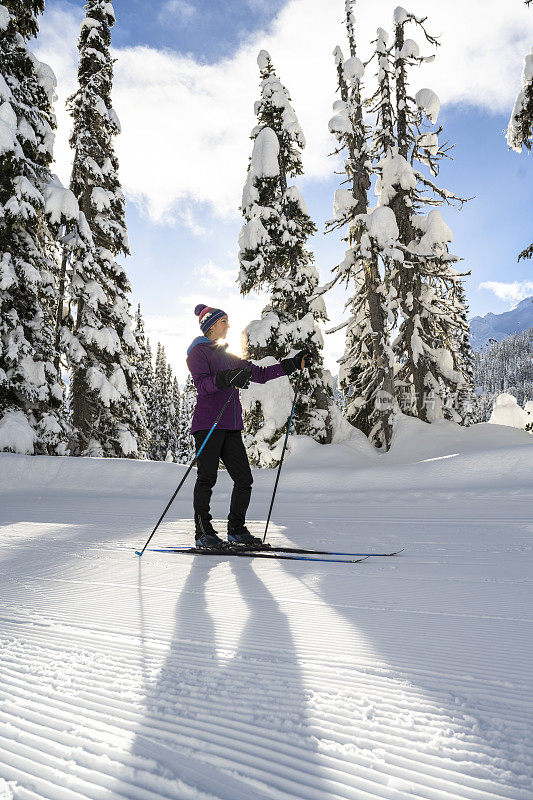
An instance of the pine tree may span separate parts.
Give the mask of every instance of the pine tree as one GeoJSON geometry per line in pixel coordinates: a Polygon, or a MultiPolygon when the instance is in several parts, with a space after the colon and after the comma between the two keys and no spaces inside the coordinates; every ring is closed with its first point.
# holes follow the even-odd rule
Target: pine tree
{"type": "MultiPolygon", "coordinates": [[[[345,153],[344,173],[351,190],[341,188],[336,191],[334,207],[335,218],[326,224],[329,231],[348,225],[348,232],[344,239],[350,245],[342,262],[334,270],[335,278],[320,291],[326,291],[340,281],[353,286],[353,293],[345,304],[350,314],[349,319],[330,332],[347,327],[344,356],[340,360],[339,380],[345,401],[345,413],[348,420],[366,434],[375,445],[388,449],[392,436],[394,408],[394,364],[390,341],[394,296],[392,288],[393,257],[396,253],[397,227],[391,209],[376,208],[368,214],[368,190],[370,186],[371,156],[367,141],[368,133],[363,118],[362,89],[363,65],[356,54],[355,23],[355,2],[346,0],[346,19],[350,56],[346,61],[339,46],[334,51],[340,97],[334,104],[335,114],[328,127],[339,143],[335,154],[345,153]]],[[[394,141],[390,93],[388,60],[383,55],[387,35],[380,29],[377,42],[378,74],[379,89],[372,99],[379,123],[374,136],[374,153],[389,153],[394,141]]]]}
{"type": "Polygon", "coordinates": [[[404,257],[398,260],[396,285],[402,318],[398,336],[394,344],[396,356],[401,365],[399,376],[404,385],[403,409],[428,422],[443,417],[447,394],[457,392],[467,379],[468,367],[460,361],[456,343],[466,325],[465,313],[449,297],[457,297],[456,287],[463,276],[450,266],[457,258],[448,252],[448,244],[453,236],[436,208],[424,215],[425,208],[455,201],[460,205],[465,201],[446,189],[441,188],[419,167],[427,167],[431,176],[437,176],[439,162],[449,151],[449,144],[440,145],[438,139],[441,128],[435,131],[424,129],[429,122],[435,124],[441,104],[432,89],[421,89],[413,99],[408,91],[408,68],[424,62],[417,43],[405,37],[405,27],[409,22],[419,26],[427,41],[436,46],[437,41],[425,31],[424,20],[398,7],[394,13],[394,41],[392,53],[395,81],[396,146],[377,166],[379,176],[376,186],[380,205],[389,205],[396,217],[404,257]]]}
{"type": "Polygon", "coordinates": [[[146,451],[150,449],[151,432],[149,426],[149,417],[152,400],[153,372],[152,356],[150,343],[146,335],[140,304],[138,304],[135,320],[134,336],[136,344],[136,353],[134,361],[134,366],[136,370],[139,385],[143,399],[143,409],[145,418],[146,434],[146,451]]]}
{"type": "Polygon", "coordinates": [[[180,454],[180,448],[179,444],[181,421],[182,396],[177,378],[175,376],[172,381],[172,388],[171,395],[172,399],[173,427],[173,461],[179,464],[180,454]]]}
{"type": "Polygon", "coordinates": [[[178,455],[177,459],[178,463],[186,464],[191,462],[195,454],[195,444],[191,432],[192,419],[196,403],[197,392],[191,375],[189,374],[182,392],[179,419],[179,423],[177,453],[178,455]]]}
{"type": "Polygon", "coordinates": [[[146,449],[144,402],[134,364],[139,357],[132,327],[128,297],[130,286],[124,268],[114,260],[119,255],[129,255],[129,247],[125,224],[125,203],[117,173],[118,164],[113,145],[113,137],[120,132],[120,125],[111,103],[113,63],[110,53],[111,28],[115,20],[112,3],[107,0],[87,0],[79,42],[78,90],[68,101],[74,122],[71,145],[75,152],[71,184],[92,233],[92,251],[81,269],[74,263],[71,276],[70,292],[76,304],[73,335],[79,342],[83,351],[82,357],[73,360],[72,393],[73,421],[78,433],[80,454],[137,457],[146,449]]]}
{"type": "Polygon", "coordinates": [[[78,220],[79,210],[75,197],[50,173],[55,122],[52,106],[56,82],[52,70],[37,60],[25,42],[38,31],[38,16],[44,9],[43,0],[7,0],[0,8],[0,219],[0,450],[41,454],[65,454],[68,428],[63,415],[63,389],[57,367],[54,330],[59,296],[58,288],[60,244],[66,228],[78,220]]]}
{"type": "MultiPolygon", "coordinates": [[[[277,76],[268,53],[261,50],[258,59],[261,77],[261,99],[256,105],[258,124],[251,134],[254,144],[242,201],[242,211],[246,221],[239,238],[240,284],[242,294],[261,289],[270,291],[270,298],[260,320],[251,323],[246,330],[247,357],[258,361],[268,355],[280,360],[302,349],[309,349],[312,363],[304,370],[301,382],[301,392],[294,416],[295,433],[312,436],[318,442],[325,443],[331,440],[331,422],[328,409],[333,401],[331,377],[324,373],[322,353],[323,341],[318,322],[327,318],[322,298],[312,299],[318,284],[318,275],[312,255],[306,247],[307,238],[317,230],[308,213],[303,199],[297,188],[286,183],[288,179],[302,174],[301,150],[306,143],[287,91],[277,76]]],[[[256,418],[248,416],[247,426],[253,433],[261,424],[262,412],[258,407],[256,418]]],[[[283,426],[271,439],[273,445],[285,431],[283,426]]],[[[294,386],[300,375],[290,379],[294,386]]]]}
{"type": "Polygon", "coordinates": [[[173,375],[170,363],[167,367],[167,375],[166,388],[168,395],[167,448],[166,461],[176,461],[177,447],[177,430],[179,415],[180,400],[179,393],[179,387],[176,380],[173,375]],[[176,387],[177,389],[177,397],[176,394],[176,387]]]}
{"type": "Polygon", "coordinates": [[[173,460],[177,449],[177,438],[175,429],[176,423],[176,410],[173,404],[173,379],[171,367],[167,364],[165,348],[158,342],[153,385],[153,400],[151,420],[151,430],[152,436],[150,458],[157,461],[173,460]]]}
{"type": "Polygon", "coordinates": [[[468,306],[463,281],[457,281],[452,284],[450,302],[454,304],[455,313],[462,323],[456,327],[455,332],[456,339],[452,354],[455,359],[454,363],[456,368],[461,372],[463,379],[456,392],[450,395],[448,404],[445,410],[445,416],[465,426],[469,426],[477,422],[476,400],[474,386],[474,379],[475,359],[470,340],[470,330],[468,320],[468,306]]]}
{"type": "MultiPolygon", "coordinates": [[[[533,145],[533,50],[525,56],[522,77],[522,86],[516,99],[507,129],[507,137],[508,146],[520,154],[524,146],[529,152],[533,145]]],[[[533,243],[519,254],[518,260],[525,258],[530,259],[533,255],[533,243]]],[[[530,5],[531,0],[526,0],[526,5],[530,5]]]]}
{"type": "Polygon", "coordinates": [[[165,460],[166,455],[164,438],[165,422],[165,404],[164,395],[166,379],[166,359],[164,349],[158,341],[157,347],[152,392],[153,400],[149,422],[151,431],[151,440],[150,459],[157,461],[165,460]]]}

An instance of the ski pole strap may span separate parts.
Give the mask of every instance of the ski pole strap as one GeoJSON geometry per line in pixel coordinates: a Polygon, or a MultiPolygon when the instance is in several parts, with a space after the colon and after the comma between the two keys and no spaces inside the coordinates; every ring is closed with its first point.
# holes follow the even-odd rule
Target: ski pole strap
{"type": "Polygon", "coordinates": [[[153,530],[141,551],[135,551],[135,555],[142,556],[147,547],[165,516],[175,498],[185,481],[197,460],[201,452],[205,446],[213,431],[220,420],[226,408],[233,397],[237,387],[234,387],[231,393],[210,430],[201,446],[199,450],[195,455],[182,479],[174,493],[170,499],[153,530]]]}
{"type": "Polygon", "coordinates": [[[291,427],[296,404],[300,391],[300,386],[302,375],[302,371],[300,371],[296,389],[288,427],[286,433],[280,461],[278,468],[275,484],[268,514],[263,540],[265,543],[269,523],[276,493],[287,444],[289,434],[291,427]]]}

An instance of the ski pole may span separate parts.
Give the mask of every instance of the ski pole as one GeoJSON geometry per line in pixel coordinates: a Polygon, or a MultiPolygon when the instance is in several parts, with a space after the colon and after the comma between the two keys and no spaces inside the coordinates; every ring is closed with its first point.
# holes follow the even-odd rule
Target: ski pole
{"type": "Polygon", "coordinates": [[[269,523],[272,510],[277,489],[285,452],[287,446],[288,438],[292,422],[296,404],[300,390],[300,384],[303,372],[301,369],[299,376],[295,393],[290,419],[288,428],[285,437],[280,463],[278,469],[274,488],[267,519],[263,540],[265,543],[269,523]]]}
{"type": "Polygon", "coordinates": [[[180,489],[184,483],[211,435],[216,426],[220,420],[225,410],[233,396],[237,387],[235,386],[232,391],[232,392],[207,435],[202,445],[194,457],[181,481],[168,503],[149,537],[141,551],[135,551],[135,555],[142,556],[148,545],[153,537],[180,489]]]}

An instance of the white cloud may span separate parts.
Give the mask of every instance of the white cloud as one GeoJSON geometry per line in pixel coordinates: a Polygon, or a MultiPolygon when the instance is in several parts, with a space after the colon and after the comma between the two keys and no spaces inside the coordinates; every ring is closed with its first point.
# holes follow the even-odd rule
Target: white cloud
{"type": "Polygon", "coordinates": [[[514,305],[533,294],[533,281],[527,280],[522,281],[515,281],[510,283],[491,281],[483,282],[479,284],[479,288],[491,291],[500,299],[514,305]]]}
{"type": "MultiPolygon", "coordinates": [[[[342,0],[290,0],[278,13],[267,32],[254,32],[233,56],[212,64],[201,63],[189,56],[142,46],[116,50],[114,103],[124,127],[117,144],[122,180],[129,197],[145,208],[153,220],[168,222],[173,216],[187,219],[192,202],[206,202],[222,217],[237,216],[250,147],[249,132],[254,123],[253,103],[258,94],[258,72],[254,58],[261,47],[269,50],[283,82],[287,85],[308,141],[303,161],[308,179],[330,176],[333,166],[327,155],[333,145],[326,128],[335,91],[335,74],[331,55],[334,45],[345,43],[342,0]]],[[[533,14],[521,2],[503,3],[499,0],[412,0],[408,9],[428,17],[428,29],[442,37],[435,62],[417,71],[413,89],[431,85],[445,103],[463,102],[496,112],[509,112],[520,81],[522,59],[533,37],[533,14]]],[[[79,12],[70,4],[46,12],[37,53],[56,70],[60,84],[60,104],[75,85],[79,12]]],[[[389,27],[396,0],[383,0],[358,7],[358,37],[365,59],[378,25],[389,27]]],[[[59,107],[58,169],[63,178],[68,173],[69,157],[67,141],[70,123],[59,107]]],[[[427,53],[423,39],[414,28],[411,34],[427,53]]]]}
{"type": "Polygon", "coordinates": [[[198,13],[194,5],[186,0],[167,0],[159,11],[158,18],[161,23],[168,23],[170,18],[170,22],[174,16],[182,23],[186,23],[192,20],[198,13]]]}
{"type": "Polygon", "coordinates": [[[211,261],[198,269],[203,283],[216,291],[231,289],[237,292],[236,285],[236,268],[224,269],[211,261]]]}

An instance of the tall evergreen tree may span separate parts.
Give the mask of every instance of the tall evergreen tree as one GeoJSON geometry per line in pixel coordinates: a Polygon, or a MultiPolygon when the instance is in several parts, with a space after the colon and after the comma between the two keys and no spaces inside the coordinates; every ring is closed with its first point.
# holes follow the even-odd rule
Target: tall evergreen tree
{"type": "MultiPolygon", "coordinates": [[[[346,401],[345,412],[347,419],[366,434],[375,445],[388,448],[392,439],[394,407],[394,367],[390,336],[394,301],[391,276],[398,232],[392,211],[377,208],[368,214],[368,193],[371,171],[371,152],[368,145],[368,132],[363,119],[362,89],[363,65],[356,53],[355,20],[355,2],[346,0],[346,19],[350,56],[346,61],[339,46],[334,51],[340,97],[334,104],[335,113],[328,126],[338,142],[337,154],[343,153],[345,181],[350,188],[336,190],[334,208],[335,218],[326,224],[329,231],[349,225],[345,241],[350,245],[343,260],[334,270],[334,278],[322,291],[326,291],[339,281],[351,286],[354,291],[345,304],[350,314],[350,318],[331,332],[346,327],[345,353],[340,362],[339,381],[346,401]]],[[[377,42],[378,74],[379,89],[372,99],[379,123],[374,138],[374,152],[386,152],[393,146],[393,137],[388,60],[382,56],[386,45],[386,33],[380,29],[377,42]]]]}
{"type": "Polygon", "coordinates": [[[85,260],[83,271],[73,264],[70,291],[77,304],[73,334],[82,346],[82,357],[73,360],[72,392],[73,421],[78,433],[80,453],[135,457],[142,454],[147,443],[143,399],[134,363],[139,356],[132,328],[128,297],[130,286],[124,268],[115,260],[118,255],[128,255],[129,248],[125,225],[125,201],[117,174],[118,164],[113,145],[113,137],[120,132],[120,125],[111,103],[113,60],[110,54],[111,28],[115,20],[112,3],[107,0],[87,0],[79,42],[78,91],[68,100],[74,123],[71,144],[75,152],[71,182],[71,187],[78,200],[92,233],[93,244],[91,258],[85,260]]]}
{"type": "Polygon", "coordinates": [[[178,435],[177,430],[178,425],[180,404],[179,387],[177,381],[173,376],[172,370],[169,363],[167,366],[167,375],[166,388],[168,395],[168,424],[167,429],[168,431],[166,461],[176,461],[178,435]]]}
{"type": "MultiPolygon", "coordinates": [[[[286,183],[288,179],[302,174],[301,150],[306,143],[287,91],[277,76],[268,53],[261,50],[258,59],[261,77],[261,98],[256,105],[258,124],[251,133],[254,144],[242,201],[242,211],[246,221],[239,238],[240,284],[242,294],[261,289],[270,291],[270,298],[260,320],[251,323],[246,330],[247,356],[257,361],[268,355],[279,359],[305,348],[311,352],[311,363],[304,371],[301,384],[302,391],[294,414],[294,428],[297,433],[311,436],[322,444],[331,440],[331,423],[328,409],[333,401],[331,379],[324,374],[322,351],[323,341],[318,322],[327,318],[322,298],[311,299],[318,284],[318,275],[312,255],[306,247],[307,239],[316,229],[308,214],[303,198],[297,188],[286,183]]],[[[246,420],[253,430],[261,424],[261,412],[258,408],[256,420],[246,420]]],[[[272,444],[283,434],[283,428],[273,436],[272,444]]],[[[299,376],[291,379],[294,385],[299,376]]]]}
{"type": "Polygon", "coordinates": [[[177,450],[176,421],[176,410],[173,404],[173,379],[171,367],[167,364],[165,348],[158,342],[153,385],[153,400],[151,422],[151,450],[150,459],[158,461],[173,460],[177,450]]]}
{"type": "MultiPolygon", "coordinates": [[[[522,77],[522,85],[513,108],[507,130],[507,138],[508,146],[520,154],[524,146],[529,152],[533,145],[533,50],[525,56],[522,77]]],[[[533,257],[533,243],[519,254],[518,259],[533,257]]],[[[526,5],[530,5],[531,0],[526,0],[526,5]]]]}
{"type": "Polygon", "coordinates": [[[63,391],[57,366],[54,330],[58,299],[60,241],[66,228],[78,220],[79,210],[75,197],[50,173],[55,123],[52,107],[56,83],[52,70],[37,60],[25,42],[38,31],[38,16],[44,9],[43,0],[7,0],[0,8],[0,412],[0,450],[28,453],[65,454],[68,429],[62,414],[63,391]]]}
{"type": "Polygon", "coordinates": [[[191,375],[189,374],[182,392],[181,397],[179,420],[177,459],[178,463],[190,463],[195,455],[195,444],[191,432],[192,419],[196,402],[196,398],[197,392],[191,375]]]}
{"type": "Polygon", "coordinates": [[[404,256],[398,262],[396,285],[402,319],[394,346],[397,359],[401,365],[399,376],[404,386],[404,410],[426,421],[442,418],[447,394],[455,392],[463,385],[467,368],[460,360],[456,342],[466,326],[465,314],[450,297],[458,295],[452,288],[461,281],[461,275],[450,265],[457,260],[447,249],[453,235],[436,208],[424,215],[425,208],[457,201],[460,205],[465,201],[448,190],[438,187],[432,179],[438,174],[439,162],[450,149],[447,143],[440,145],[438,139],[441,128],[436,131],[424,129],[437,121],[440,105],[438,97],[431,89],[419,89],[414,99],[408,92],[408,68],[423,63],[417,43],[405,37],[405,26],[411,22],[419,27],[428,42],[436,46],[437,41],[425,31],[424,21],[400,7],[394,11],[394,41],[391,56],[395,79],[396,146],[377,165],[379,176],[376,186],[380,205],[389,205],[395,214],[404,256]],[[426,166],[430,175],[423,171],[426,166]]]}
{"type": "Polygon", "coordinates": [[[166,456],[164,437],[165,424],[164,419],[165,415],[164,400],[164,395],[166,379],[166,361],[165,352],[160,342],[158,342],[157,346],[153,378],[152,393],[153,400],[150,411],[149,423],[151,434],[151,440],[150,459],[157,461],[164,460],[166,456]]]}
{"type": "Polygon", "coordinates": [[[180,457],[180,449],[179,442],[180,436],[182,400],[181,392],[177,378],[173,376],[171,393],[172,401],[173,436],[173,461],[179,463],[180,457]]]}

